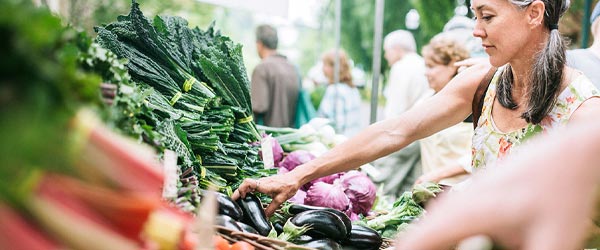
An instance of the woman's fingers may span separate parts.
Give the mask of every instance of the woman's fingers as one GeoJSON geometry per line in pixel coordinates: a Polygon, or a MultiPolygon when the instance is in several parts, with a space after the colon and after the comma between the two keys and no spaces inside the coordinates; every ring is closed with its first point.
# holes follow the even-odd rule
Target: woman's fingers
{"type": "Polygon", "coordinates": [[[232,200],[236,200],[240,198],[244,198],[245,197],[247,193],[255,191],[256,185],[256,180],[252,179],[245,179],[242,183],[238,188],[239,189],[235,190],[232,196],[232,200]]]}
{"type": "Polygon", "coordinates": [[[267,216],[268,217],[272,216],[275,212],[280,206],[281,204],[287,200],[287,198],[280,198],[282,197],[280,194],[279,196],[275,196],[265,210],[265,212],[267,216]]]}

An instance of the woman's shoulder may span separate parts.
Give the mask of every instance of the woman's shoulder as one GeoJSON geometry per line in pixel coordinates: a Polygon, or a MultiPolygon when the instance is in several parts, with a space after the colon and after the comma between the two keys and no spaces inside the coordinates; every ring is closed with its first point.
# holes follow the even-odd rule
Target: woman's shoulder
{"type": "Polygon", "coordinates": [[[488,64],[478,64],[470,67],[462,71],[451,80],[448,84],[441,92],[449,92],[455,95],[460,96],[469,100],[472,101],[474,95],[480,83],[492,68],[492,66],[488,64]]]}
{"type": "Polygon", "coordinates": [[[553,111],[559,113],[563,112],[562,116],[570,123],[574,121],[589,120],[595,121],[600,113],[600,92],[586,76],[580,71],[568,67],[565,71],[564,85],[560,95],[559,94],[557,105],[553,111]]]}
{"type": "Polygon", "coordinates": [[[582,72],[576,69],[571,68],[567,67],[565,71],[565,77],[561,87],[561,93],[564,93],[567,88],[572,91],[580,92],[580,93],[589,95],[596,96],[600,94],[598,90],[588,77],[582,72]]]}
{"type": "Polygon", "coordinates": [[[455,80],[467,86],[473,85],[477,86],[483,79],[492,68],[492,66],[488,64],[478,64],[470,67],[460,72],[453,80],[455,80]]]}

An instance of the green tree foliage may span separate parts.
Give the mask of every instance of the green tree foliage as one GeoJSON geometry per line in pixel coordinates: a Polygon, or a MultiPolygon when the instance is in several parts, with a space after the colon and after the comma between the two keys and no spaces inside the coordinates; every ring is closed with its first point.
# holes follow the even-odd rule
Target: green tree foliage
{"type": "Polygon", "coordinates": [[[456,0],[412,0],[411,2],[420,15],[420,36],[416,37],[419,45],[425,44],[435,35],[441,32],[444,26],[454,15],[454,10],[456,6],[456,0]]]}
{"type": "MultiPolygon", "coordinates": [[[[585,0],[580,0],[578,1],[572,1],[569,10],[565,14],[561,20],[560,25],[560,30],[563,35],[567,37],[571,40],[571,47],[577,48],[581,47],[582,38],[583,32],[582,28],[584,22],[589,22],[589,20],[585,20],[585,0]]],[[[590,12],[592,12],[594,5],[600,1],[597,0],[592,1],[590,12]]],[[[589,36],[588,46],[590,46],[593,40],[590,33],[589,36]]]]}
{"type": "MultiPolygon", "coordinates": [[[[341,46],[347,51],[357,66],[361,67],[367,71],[371,71],[372,63],[373,40],[374,28],[375,6],[375,1],[367,0],[347,0],[342,2],[341,46]]],[[[397,29],[405,29],[405,16],[412,7],[409,1],[388,1],[385,2],[383,35],[397,29]]],[[[333,18],[333,9],[328,9],[332,13],[329,17],[333,18]]]]}
{"type": "MultiPolygon", "coordinates": [[[[416,30],[412,31],[415,36],[416,41],[419,48],[426,43],[433,36],[442,31],[443,25],[453,16],[456,0],[427,0],[397,1],[389,0],[385,1],[383,33],[384,36],[393,31],[399,29],[406,29],[405,18],[407,13],[412,9],[416,9],[420,15],[420,27],[416,30]]],[[[372,63],[372,56],[375,10],[375,1],[367,0],[343,0],[342,5],[341,46],[350,54],[356,65],[368,71],[371,71],[372,63]]],[[[327,18],[333,19],[333,9],[329,7],[327,18]]],[[[386,62],[382,59],[383,66],[382,71],[387,68],[386,62]]]]}
{"type": "MultiPolygon", "coordinates": [[[[70,23],[83,28],[92,34],[93,27],[110,22],[115,19],[116,16],[128,13],[131,2],[126,0],[97,0],[93,1],[85,0],[62,0],[64,8],[60,10],[60,15],[70,23]]],[[[213,6],[208,4],[201,3],[195,0],[140,0],[143,11],[153,16],[165,14],[180,16],[188,20],[191,26],[196,26],[205,27],[213,20],[213,6]]]]}

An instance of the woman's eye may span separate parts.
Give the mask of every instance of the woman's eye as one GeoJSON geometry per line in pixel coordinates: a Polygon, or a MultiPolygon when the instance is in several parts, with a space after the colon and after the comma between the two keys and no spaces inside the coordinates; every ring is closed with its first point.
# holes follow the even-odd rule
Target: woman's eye
{"type": "MultiPolygon", "coordinates": [[[[483,20],[488,21],[492,19],[494,17],[490,15],[485,15],[480,18],[483,20]]],[[[471,18],[475,21],[479,20],[478,19],[477,16],[473,16],[475,17],[471,18]]]]}

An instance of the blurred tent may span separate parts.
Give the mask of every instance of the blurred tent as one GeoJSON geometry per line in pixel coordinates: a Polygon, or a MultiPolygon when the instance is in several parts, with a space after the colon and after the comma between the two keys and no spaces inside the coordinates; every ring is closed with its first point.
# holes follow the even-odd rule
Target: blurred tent
{"type": "Polygon", "coordinates": [[[279,16],[284,18],[288,18],[288,10],[289,0],[254,0],[250,1],[244,0],[197,0],[197,1],[226,7],[228,8],[241,9],[254,12],[260,12],[269,15],[279,16]]]}
{"type": "Polygon", "coordinates": [[[38,6],[43,4],[44,5],[48,7],[52,12],[58,13],[62,13],[67,7],[67,2],[58,0],[33,0],[34,4],[38,5],[38,6]]]}

